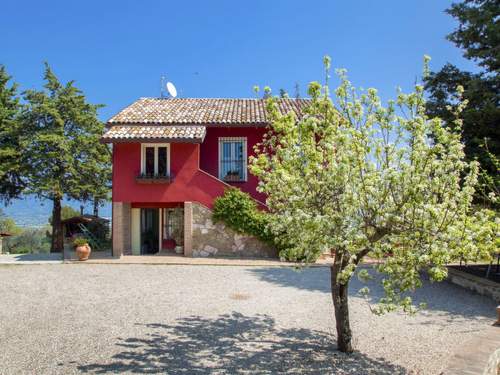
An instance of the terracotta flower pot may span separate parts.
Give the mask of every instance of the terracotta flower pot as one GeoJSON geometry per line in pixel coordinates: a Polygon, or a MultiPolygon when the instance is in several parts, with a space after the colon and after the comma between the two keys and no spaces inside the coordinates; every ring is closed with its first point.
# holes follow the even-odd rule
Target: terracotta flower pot
{"type": "Polygon", "coordinates": [[[87,244],[85,245],[76,247],[76,253],[79,259],[79,261],[83,261],[88,260],[91,250],[90,246],[87,244]]]}

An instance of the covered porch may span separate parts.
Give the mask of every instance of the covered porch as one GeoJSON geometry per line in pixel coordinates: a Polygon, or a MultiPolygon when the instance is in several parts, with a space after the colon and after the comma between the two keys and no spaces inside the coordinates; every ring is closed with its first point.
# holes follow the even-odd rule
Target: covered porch
{"type": "Polygon", "coordinates": [[[137,203],[113,202],[113,256],[118,257],[125,255],[142,255],[146,256],[161,255],[192,256],[192,202],[164,203],[137,203]]]}

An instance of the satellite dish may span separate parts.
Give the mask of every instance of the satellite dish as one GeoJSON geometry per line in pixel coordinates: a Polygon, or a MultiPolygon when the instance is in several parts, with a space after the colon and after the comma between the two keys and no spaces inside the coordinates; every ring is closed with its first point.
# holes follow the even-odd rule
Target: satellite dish
{"type": "Polygon", "coordinates": [[[167,91],[172,98],[175,98],[177,95],[177,91],[173,83],[169,82],[167,82],[166,87],[167,91]]]}

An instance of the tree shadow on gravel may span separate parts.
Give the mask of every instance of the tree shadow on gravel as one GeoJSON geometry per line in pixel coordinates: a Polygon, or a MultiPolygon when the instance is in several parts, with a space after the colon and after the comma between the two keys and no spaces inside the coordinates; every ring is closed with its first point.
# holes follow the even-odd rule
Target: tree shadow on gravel
{"type": "Polygon", "coordinates": [[[252,268],[247,271],[256,276],[261,280],[281,286],[289,287],[316,292],[317,291],[330,294],[330,267],[308,267],[300,269],[297,269],[289,267],[271,267],[267,268],[252,268]]]}
{"type": "Polygon", "coordinates": [[[405,374],[405,368],[390,364],[383,359],[374,359],[357,352],[348,356],[336,351],[336,345],[329,335],[323,332],[305,329],[288,329],[276,327],[274,319],[266,315],[247,316],[234,312],[211,319],[194,316],[181,319],[172,324],[145,324],[146,331],[144,337],[120,338],[116,345],[122,350],[104,363],[83,364],[78,366],[79,371],[87,373],[117,373],[121,372],[136,373],[201,374],[246,374],[250,373],[267,374],[287,373],[292,374],[405,374]]]}
{"type": "MultiPolygon", "coordinates": [[[[495,317],[495,303],[491,299],[477,294],[446,281],[440,282],[430,282],[427,277],[423,276],[423,286],[410,294],[415,304],[425,303],[427,311],[445,315],[449,318],[440,322],[444,324],[448,321],[460,319],[485,318],[489,320],[495,317]]],[[[299,270],[295,270],[291,268],[255,268],[248,271],[263,281],[279,286],[288,287],[315,292],[331,293],[330,286],[330,270],[326,267],[312,267],[299,270]]],[[[359,290],[365,286],[369,287],[371,293],[367,296],[369,304],[374,304],[385,295],[380,281],[383,277],[370,266],[365,266],[374,278],[366,283],[362,282],[354,275],[350,282],[350,298],[364,298],[357,294],[359,290]]],[[[427,324],[434,324],[432,320],[427,324]]]]}

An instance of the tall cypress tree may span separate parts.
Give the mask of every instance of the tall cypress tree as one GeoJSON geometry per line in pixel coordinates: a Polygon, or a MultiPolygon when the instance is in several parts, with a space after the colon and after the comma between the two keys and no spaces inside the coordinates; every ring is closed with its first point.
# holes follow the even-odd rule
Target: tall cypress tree
{"type": "Polygon", "coordinates": [[[474,61],[483,69],[477,73],[463,71],[448,63],[440,71],[430,74],[426,81],[426,89],[430,95],[427,105],[427,111],[430,116],[442,118],[447,126],[453,127],[455,117],[453,113],[457,100],[456,94],[457,86],[462,85],[465,90],[462,96],[468,101],[468,105],[462,113],[463,123],[463,139],[466,157],[470,160],[477,159],[481,165],[481,185],[479,190],[478,198],[484,202],[488,202],[487,196],[490,191],[498,190],[500,183],[498,164],[494,161],[500,159],[500,40],[500,8],[498,0],[465,0],[454,4],[445,11],[458,21],[458,27],[446,37],[462,50],[464,57],[474,61]]]}
{"type": "Polygon", "coordinates": [[[457,28],[447,36],[447,39],[453,42],[458,47],[464,49],[464,57],[474,60],[488,72],[496,72],[497,75],[500,68],[500,24],[499,20],[500,12],[500,4],[498,0],[463,0],[462,2],[454,3],[445,11],[455,18],[459,24],[457,28]]]}
{"type": "Polygon", "coordinates": [[[19,196],[26,185],[23,177],[22,150],[19,140],[20,128],[19,123],[20,105],[17,93],[17,84],[8,84],[11,79],[3,65],[0,65],[0,200],[6,203],[10,200],[19,196]]]}
{"type": "Polygon", "coordinates": [[[97,109],[101,106],[88,103],[81,90],[75,87],[73,80],[63,85],[57,78],[49,66],[45,63],[44,90],[29,90],[24,93],[26,103],[22,114],[24,155],[27,163],[30,167],[28,171],[29,191],[41,198],[53,201],[52,220],[52,238],[51,251],[58,252],[63,250],[63,235],[61,221],[61,200],[66,197],[85,201],[95,194],[101,194],[102,186],[92,176],[106,175],[110,168],[108,147],[98,142],[105,126],[97,119],[97,109]]]}

